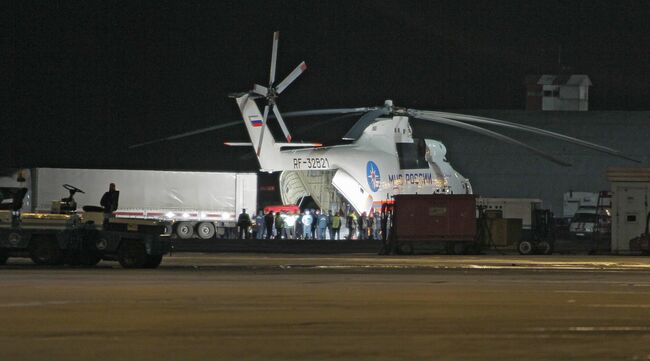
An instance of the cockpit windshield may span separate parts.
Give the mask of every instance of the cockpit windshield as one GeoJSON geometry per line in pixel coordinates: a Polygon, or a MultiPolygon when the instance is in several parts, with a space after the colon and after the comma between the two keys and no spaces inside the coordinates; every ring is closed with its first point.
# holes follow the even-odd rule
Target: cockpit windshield
{"type": "Polygon", "coordinates": [[[426,159],[426,150],[427,150],[425,141],[422,139],[413,138],[413,143],[396,143],[400,166],[401,169],[428,169],[429,165],[426,159]]]}

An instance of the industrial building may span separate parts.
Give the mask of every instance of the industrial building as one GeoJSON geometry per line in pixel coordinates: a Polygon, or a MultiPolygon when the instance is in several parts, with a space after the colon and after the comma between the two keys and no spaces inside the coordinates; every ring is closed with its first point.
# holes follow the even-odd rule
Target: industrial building
{"type": "Polygon", "coordinates": [[[611,183],[613,192],[612,207],[612,252],[619,253],[630,253],[630,240],[643,234],[646,230],[647,215],[650,210],[648,203],[648,196],[650,193],[650,168],[613,168],[608,170],[607,177],[611,183]]]}
{"type": "Polygon", "coordinates": [[[593,84],[588,76],[583,74],[561,74],[557,75],[549,74],[542,75],[530,75],[526,77],[526,110],[533,111],[585,111],[589,110],[589,88],[593,84]]]}

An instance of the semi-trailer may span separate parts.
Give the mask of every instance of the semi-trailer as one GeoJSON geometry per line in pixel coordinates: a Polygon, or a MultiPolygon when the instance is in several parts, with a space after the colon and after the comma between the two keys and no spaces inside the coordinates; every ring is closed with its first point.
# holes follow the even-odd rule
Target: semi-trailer
{"type": "Polygon", "coordinates": [[[59,200],[61,184],[73,184],[83,189],[85,193],[77,195],[77,203],[82,207],[86,205],[98,205],[103,193],[107,191],[109,183],[115,183],[120,193],[118,209],[113,213],[116,218],[131,218],[172,221],[173,233],[181,239],[194,238],[209,239],[215,237],[235,237],[237,216],[245,208],[249,214],[254,214],[257,203],[257,174],[251,173],[136,170],[58,168],[32,168],[17,170],[0,178],[0,186],[21,187],[27,188],[23,210],[27,212],[50,211],[53,200],[59,200]]]}

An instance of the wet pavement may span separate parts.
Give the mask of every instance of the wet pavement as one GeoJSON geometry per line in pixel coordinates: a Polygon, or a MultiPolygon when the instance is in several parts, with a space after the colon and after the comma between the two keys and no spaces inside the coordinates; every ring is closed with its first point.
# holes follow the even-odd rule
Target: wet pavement
{"type": "Polygon", "coordinates": [[[14,260],[0,269],[0,360],[112,360],[121,359],[144,360],[587,360],[650,360],[650,258],[605,256],[442,256],[382,257],[371,255],[177,254],[165,259],[158,270],[123,270],[113,262],[103,262],[95,269],[44,268],[30,265],[26,260],[14,260]]]}

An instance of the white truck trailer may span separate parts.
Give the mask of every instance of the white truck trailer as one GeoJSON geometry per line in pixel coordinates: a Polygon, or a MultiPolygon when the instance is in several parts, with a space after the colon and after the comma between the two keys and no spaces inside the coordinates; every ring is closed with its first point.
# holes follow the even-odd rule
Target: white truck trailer
{"type": "Polygon", "coordinates": [[[196,237],[207,239],[217,236],[222,237],[235,236],[236,220],[243,208],[253,216],[257,203],[257,175],[253,173],[203,172],[175,171],[127,170],[53,168],[33,168],[20,170],[15,173],[1,178],[0,183],[5,186],[26,186],[29,190],[24,202],[26,211],[44,211],[52,209],[52,202],[62,197],[61,184],[71,184],[83,189],[86,193],[76,193],[75,198],[80,208],[87,205],[99,205],[101,197],[108,189],[109,183],[115,183],[120,193],[118,209],[114,213],[115,217],[157,219],[174,221],[173,231],[181,239],[196,237]]]}
{"type": "Polygon", "coordinates": [[[578,209],[582,207],[591,207],[595,208],[599,197],[599,192],[577,192],[571,191],[569,192],[565,192],[563,196],[563,218],[572,218],[575,214],[578,209]]]}

